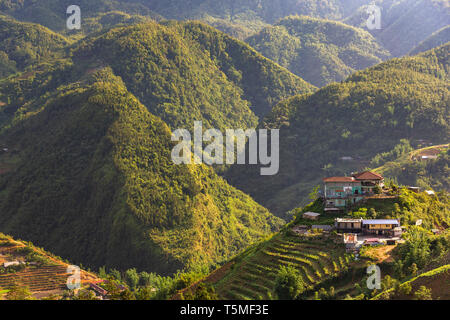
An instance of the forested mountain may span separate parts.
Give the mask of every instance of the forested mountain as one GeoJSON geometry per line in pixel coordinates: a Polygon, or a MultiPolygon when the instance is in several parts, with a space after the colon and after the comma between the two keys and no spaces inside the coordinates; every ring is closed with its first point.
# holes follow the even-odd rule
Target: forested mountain
{"type": "Polygon", "coordinates": [[[230,172],[229,179],[232,183],[250,194],[270,209],[280,214],[302,202],[313,186],[321,183],[321,178],[327,175],[348,174],[357,168],[342,172],[338,165],[340,157],[350,156],[356,159],[370,159],[378,153],[391,150],[402,139],[424,139],[438,143],[448,142],[450,135],[448,118],[450,110],[449,77],[449,44],[416,56],[391,60],[363,71],[357,72],[342,83],[331,84],[310,95],[295,96],[282,102],[265,118],[262,127],[280,128],[280,173],[275,177],[260,177],[254,168],[236,168],[230,172]],[[306,189],[303,183],[308,182],[306,189]]]}
{"type": "Polygon", "coordinates": [[[263,57],[248,46],[204,24],[193,22],[183,23],[169,22],[163,25],[152,23],[125,28],[115,29],[97,38],[86,39],[75,53],[75,58],[83,62],[100,60],[111,66],[117,75],[121,76],[130,90],[154,113],[173,126],[192,125],[194,119],[204,119],[207,125],[221,129],[225,127],[248,127],[256,124],[256,116],[261,117],[271,110],[272,106],[282,99],[297,93],[311,92],[314,87],[263,57]]]}
{"type": "Polygon", "coordinates": [[[340,81],[356,70],[363,69],[381,62],[389,57],[389,53],[383,49],[367,31],[337,22],[303,16],[291,16],[281,20],[273,26],[264,29],[255,35],[248,38],[246,42],[265,56],[287,68],[307,81],[317,86],[323,86],[334,81],[340,81]]]}
{"type": "Polygon", "coordinates": [[[0,78],[16,72],[24,70],[24,68],[33,64],[43,62],[47,60],[62,56],[62,49],[69,44],[69,41],[62,36],[51,31],[46,28],[36,24],[19,22],[4,15],[0,15],[0,78]]]}
{"type": "Polygon", "coordinates": [[[0,155],[0,162],[11,164],[0,176],[0,230],[47,247],[57,254],[91,266],[99,267],[103,265],[124,269],[132,267],[168,274],[180,269],[209,265],[226,259],[260,237],[268,234],[279,226],[282,222],[246,195],[230,186],[207,166],[175,166],[170,156],[173,144],[169,127],[159,118],[153,115],[128,91],[121,79],[115,76],[110,68],[106,67],[88,73],[78,81],[46,93],[46,103],[41,106],[39,98],[35,103],[41,108],[16,122],[0,136],[1,144],[10,150],[0,155]]]}
{"type": "Polygon", "coordinates": [[[410,55],[414,55],[431,49],[442,45],[448,42],[450,42],[450,25],[449,25],[432,34],[432,35],[422,42],[410,52],[410,55]]]}
{"type": "MultiPolygon", "coordinates": [[[[203,120],[205,127],[224,128],[246,128],[256,126],[258,119],[270,111],[272,106],[281,100],[295,94],[310,92],[314,87],[259,54],[248,46],[206,25],[198,23],[169,23],[162,25],[154,22],[114,29],[108,32],[86,38],[72,48],[75,66],[83,66],[92,71],[105,66],[110,66],[117,75],[122,77],[128,89],[154,114],[162,118],[172,129],[191,128],[194,120],[203,120]]],[[[37,99],[42,90],[40,81],[54,89],[62,82],[69,81],[76,70],[66,69],[49,74],[36,70],[23,79],[16,77],[0,83],[0,100],[5,104],[1,118],[5,121],[21,108],[20,115],[26,108],[22,102],[31,99],[37,99]],[[48,77],[45,81],[41,77],[48,77]]],[[[50,68],[59,69],[58,64],[54,64],[50,68]]]]}
{"type": "Polygon", "coordinates": [[[177,166],[172,163],[170,153],[175,143],[170,141],[170,131],[180,128],[191,129],[194,120],[202,120],[205,127],[224,128],[250,128],[279,101],[294,94],[311,92],[314,87],[261,55],[247,45],[202,23],[146,22],[96,33],[66,47],[61,56],[36,61],[23,73],[18,73],[0,81],[1,124],[0,144],[4,150],[0,155],[0,230],[47,247],[57,254],[96,267],[104,265],[123,269],[135,267],[166,274],[182,268],[191,268],[219,263],[280,226],[282,221],[217,175],[212,168],[201,166],[177,166]]]}
{"type": "Polygon", "coordinates": [[[0,0],[0,12],[10,15],[19,20],[37,23],[59,32],[67,32],[66,21],[68,16],[66,13],[68,7],[75,4],[81,7],[82,19],[88,18],[92,18],[102,13],[113,11],[120,11],[131,14],[137,14],[150,17],[156,19],[160,19],[160,16],[152,12],[145,6],[138,3],[138,1],[118,0],[98,0],[94,1],[86,0],[80,0],[75,3],[69,0],[41,0],[37,1],[33,0],[16,1],[12,0],[0,0]]]}
{"type": "MultiPolygon", "coordinates": [[[[393,56],[401,56],[407,54],[422,41],[426,39],[435,32],[450,24],[450,4],[448,0],[378,0],[372,2],[381,8],[381,30],[371,30],[371,32],[393,56]]],[[[362,6],[359,10],[352,15],[346,18],[343,22],[360,27],[367,28],[366,23],[368,16],[366,6],[362,6]]]]}

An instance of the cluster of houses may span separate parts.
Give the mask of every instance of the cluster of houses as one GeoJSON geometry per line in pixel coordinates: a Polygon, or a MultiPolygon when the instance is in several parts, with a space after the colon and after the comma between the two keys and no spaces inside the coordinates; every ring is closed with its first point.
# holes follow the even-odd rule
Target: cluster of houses
{"type": "MultiPolygon", "coordinates": [[[[355,204],[360,201],[375,194],[375,188],[384,188],[384,179],[381,175],[368,171],[355,174],[349,177],[332,177],[324,178],[324,191],[323,196],[325,204],[324,212],[342,212],[349,205],[355,204]]],[[[336,218],[334,226],[323,229],[321,225],[314,225],[310,229],[321,229],[325,231],[335,230],[343,235],[344,243],[356,243],[358,235],[371,236],[380,236],[388,238],[395,238],[400,237],[402,233],[402,229],[398,220],[394,219],[368,219],[346,218],[336,218]]],[[[314,221],[320,218],[320,213],[310,212],[304,212],[302,218],[314,221]]],[[[304,232],[307,227],[297,226],[299,230],[293,230],[300,234],[304,232]]],[[[377,238],[372,239],[376,242],[377,238]]]]}

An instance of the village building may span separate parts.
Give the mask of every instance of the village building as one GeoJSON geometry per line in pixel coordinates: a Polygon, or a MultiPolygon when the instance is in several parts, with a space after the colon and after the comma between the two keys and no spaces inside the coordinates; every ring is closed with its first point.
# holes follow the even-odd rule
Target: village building
{"type": "Polygon", "coordinates": [[[402,233],[402,229],[398,220],[392,219],[372,219],[366,220],[362,219],[340,218],[336,218],[335,221],[335,226],[338,233],[368,234],[378,235],[382,235],[390,237],[399,237],[402,233]]]}
{"type": "Polygon", "coordinates": [[[305,212],[307,213],[303,213],[303,218],[311,220],[317,220],[320,216],[320,214],[319,213],[311,212],[305,212]]]}
{"type": "Polygon", "coordinates": [[[384,187],[384,179],[381,175],[368,171],[366,171],[361,173],[355,174],[350,177],[329,177],[323,179],[324,186],[325,212],[332,211],[339,212],[349,205],[356,203],[364,199],[364,197],[373,195],[376,187],[384,187]]]}
{"type": "Polygon", "coordinates": [[[337,218],[335,221],[335,225],[337,232],[342,233],[361,233],[362,231],[362,224],[363,220],[361,219],[345,219],[337,218]]]}
{"type": "Polygon", "coordinates": [[[371,220],[363,220],[363,233],[369,234],[384,235],[393,237],[401,235],[402,231],[400,224],[398,220],[388,219],[373,219],[371,220]]]}

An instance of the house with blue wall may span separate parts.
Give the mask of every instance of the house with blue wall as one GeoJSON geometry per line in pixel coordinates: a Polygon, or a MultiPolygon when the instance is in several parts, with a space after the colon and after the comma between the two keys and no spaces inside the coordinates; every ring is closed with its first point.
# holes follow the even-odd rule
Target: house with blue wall
{"type": "Polygon", "coordinates": [[[328,177],[323,179],[324,187],[325,211],[341,211],[346,207],[362,200],[366,197],[374,194],[374,188],[377,186],[384,187],[384,178],[380,175],[369,171],[365,171],[348,177],[328,177]]]}

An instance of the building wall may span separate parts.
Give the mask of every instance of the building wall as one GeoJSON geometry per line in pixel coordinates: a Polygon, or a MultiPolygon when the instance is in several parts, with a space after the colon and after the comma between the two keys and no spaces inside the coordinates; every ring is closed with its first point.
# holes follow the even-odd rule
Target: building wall
{"type": "Polygon", "coordinates": [[[375,225],[368,225],[368,229],[373,230],[389,230],[394,228],[394,225],[389,224],[383,225],[384,224],[379,225],[377,224],[375,225]]]}

